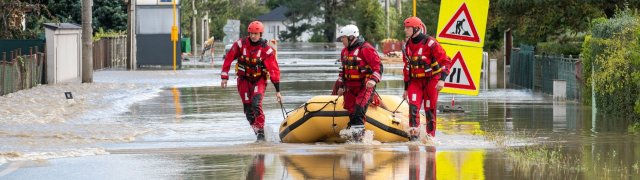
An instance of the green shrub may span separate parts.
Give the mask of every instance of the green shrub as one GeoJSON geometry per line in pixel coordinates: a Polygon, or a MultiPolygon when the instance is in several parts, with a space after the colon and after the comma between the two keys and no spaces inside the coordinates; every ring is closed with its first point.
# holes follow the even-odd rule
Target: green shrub
{"type": "Polygon", "coordinates": [[[640,117],[640,76],[638,72],[640,68],[640,17],[628,9],[617,13],[613,19],[606,19],[602,18],[594,20],[591,31],[591,35],[586,37],[582,47],[581,58],[583,61],[583,71],[587,80],[584,96],[590,98],[582,98],[590,100],[592,82],[593,83],[596,97],[596,104],[599,111],[612,116],[636,120],[640,117]]]}

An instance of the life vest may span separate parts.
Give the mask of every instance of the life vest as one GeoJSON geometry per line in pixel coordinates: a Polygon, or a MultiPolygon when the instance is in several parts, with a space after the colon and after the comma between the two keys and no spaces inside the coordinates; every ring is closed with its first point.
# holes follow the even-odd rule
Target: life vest
{"type": "Polygon", "coordinates": [[[433,48],[435,44],[433,39],[430,36],[418,44],[422,44],[416,52],[412,52],[411,48],[406,47],[406,52],[405,56],[408,56],[404,60],[407,64],[407,69],[409,73],[410,78],[426,78],[434,76],[440,73],[442,70],[440,66],[435,58],[432,53],[433,48]],[[432,51],[426,51],[430,49],[432,51]]]}
{"type": "MultiPolygon", "coordinates": [[[[241,49],[242,55],[238,58],[235,69],[238,76],[252,79],[256,78],[260,78],[264,75],[268,74],[262,59],[261,57],[264,46],[261,46],[252,54],[248,48],[250,46],[248,41],[245,38],[245,40],[237,42],[241,49]],[[242,45],[243,41],[245,44],[244,46],[242,45]]],[[[270,47],[268,51],[271,51],[270,47]]]]}
{"type": "Polygon", "coordinates": [[[350,52],[347,49],[347,52],[342,54],[341,58],[343,74],[343,78],[348,81],[360,81],[368,79],[372,75],[373,71],[369,65],[362,59],[358,55],[361,50],[364,46],[368,46],[365,48],[374,48],[369,45],[365,44],[350,52]]]}

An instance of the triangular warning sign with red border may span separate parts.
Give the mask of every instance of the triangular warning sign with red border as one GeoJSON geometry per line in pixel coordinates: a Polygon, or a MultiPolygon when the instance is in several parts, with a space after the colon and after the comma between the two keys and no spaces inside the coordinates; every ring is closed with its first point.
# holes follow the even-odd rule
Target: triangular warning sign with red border
{"type": "Polygon", "coordinates": [[[445,87],[456,88],[461,89],[472,90],[476,90],[476,87],[472,77],[469,72],[466,64],[460,51],[458,51],[454,57],[452,61],[452,66],[449,68],[450,70],[448,77],[445,80],[445,87]]]}
{"type": "Polygon", "coordinates": [[[462,5],[447,24],[441,31],[438,36],[443,38],[447,38],[475,42],[481,42],[475,26],[471,17],[466,3],[463,3],[462,5]],[[453,26],[455,22],[456,26],[453,26]]]}

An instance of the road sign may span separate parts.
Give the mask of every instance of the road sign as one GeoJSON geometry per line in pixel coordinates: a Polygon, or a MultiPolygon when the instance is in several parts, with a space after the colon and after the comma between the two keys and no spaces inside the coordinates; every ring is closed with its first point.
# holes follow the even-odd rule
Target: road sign
{"type": "Polygon", "coordinates": [[[489,4],[489,0],[451,0],[441,4],[438,26],[436,37],[439,42],[449,44],[456,44],[477,47],[483,47],[486,28],[487,16],[489,4]]]}
{"type": "Polygon", "coordinates": [[[234,42],[238,40],[240,36],[240,22],[241,21],[237,20],[228,19],[226,24],[224,25],[223,30],[223,31],[225,35],[223,38],[223,42],[225,45],[234,43],[234,42]]]}
{"type": "Polygon", "coordinates": [[[446,67],[450,70],[448,76],[445,80],[445,87],[442,92],[455,94],[472,95],[478,95],[481,66],[482,64],[482,48],[476,47],[461,46],[457,45],[441,44],[447,54],[451,59],[452,63],[451,67],[446,67]]]}

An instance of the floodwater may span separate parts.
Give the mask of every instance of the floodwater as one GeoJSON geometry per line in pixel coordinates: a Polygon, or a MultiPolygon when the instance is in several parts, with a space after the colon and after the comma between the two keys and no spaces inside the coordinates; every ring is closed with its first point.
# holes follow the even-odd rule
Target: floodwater
{"type": "MultiPolygon", "coordinates": [[[[268,142],[254,143],[255,137],[244,116],[235,85],[223,90],[219,85],[219,62],[214,62],[215,73],[199,70],[185,70],[197,75],[215,76],[194,86],[164,85],[156,96],[131,104],[125,112],[91,117],[87,119],[112,125],[100,131],[133,132],[134,140],[126,142],[103,141],[88,145],[63,144],[67,146],[82,148],[94,147],[105,148],[103,155],[52,159],[11,161],[0,165],[0,179],[300,179],[640,179],[640,135],[630,128],[630,122],[592,115],[591,108],[572,101],[554,102],[550,96],[522,89],[483,89],[477,97],[441,94],[440,103],[449,105],[455,96],[455,103],[464,107],[466,112],[450,114],[442,113],[438,114],[438,131],[434,143],[330,144],[299,144],[279,143],[276,130],[283,118],[280,105],[275,101],[274,90],[270,83],[263,102],[266,120],[268,142]]],[[[332,85],[337,77],[337,67],[334,63],[339,53],[334,44],[284,44],[279,47],[279,60],[282,72],[281,88],[286,110],[294,109],[313,96],[330,94],[332,85]]],[[[401,95],[403,84],[399,66],[390,65],[385,67],[384,81],[377,86],[377,93],[401,95]]],[[[34,129],[43,131],[67,126],[46,124],[34,129]]],[[[82,131],[71,127],[63,131],[82,131]]],[[[214,57],[220,59],[219,51],[214,57]]],[[[92,132],[79,134],[89,136],[92,132]]],[[[43,145],[53,148],[55,144],[43,145]]],[[[12,150],[22,148],[14,145],[12,150]]],[[[24,138],[17,141],[29,141],[24,138]]]]}

